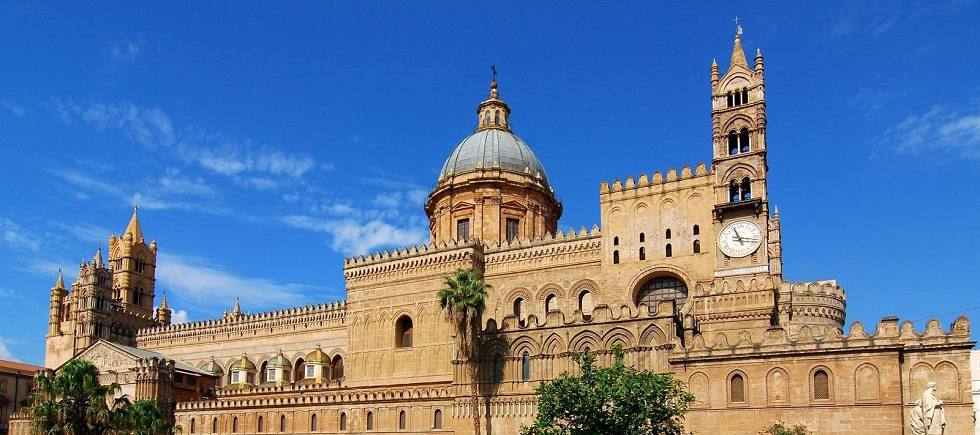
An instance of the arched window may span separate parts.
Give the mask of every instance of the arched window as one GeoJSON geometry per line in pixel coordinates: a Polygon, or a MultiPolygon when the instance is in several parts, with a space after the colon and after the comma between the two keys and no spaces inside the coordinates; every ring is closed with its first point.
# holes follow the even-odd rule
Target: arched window
{"type": "Polygon", "coordinates": [[[697,225],[697,224],[693,226],[693,235],[698,235],[700,234],[699,225],[697,225]]]}
{"type": "Polygon", "coordinates": [[[413,321],[409,316],[405,315],[396,320],[396,347],[400,348],[411,347],[413,346],[413,321]]]}
{"type": "Polygon", "coordinates": [[[739,192],[739,188],[738,184],[736,180],[731,180],[729,187],[729,198],[730,202],[735,202],[739,201],[740,197],[739,192]]]}
{"type": "Polygon", "coordinates": [[[734,102],[735,106],[741,105],[742,103],[742,97],[741,92],[737,91],[734,94],[734,102]]]}
{"type": "Polygon", "coordinates": [[[212,433],[217,433],[218,431],[218,419],[216,418],[214,418],[212,424],[212,433]]]}
{"type": "Polygon", "coordinates": [[[546,299],[545,303],[546,313],[553,311],[557,311],[557,306],[556,304],[557,300],[557,296],[553,295],[549,295],[546,299]]]}
{"type": "Polygon", "coordinates": [[[494,121],[495,125],[500,125],[500,112],[498,109],[495,113],[494,121]]]}
{"type": "Polygon", "coordinates": [[[665,239],[671,239],[671,231],[670,229],[666,229],[665,234],[665,239]]]}
{"type": "Polygon", "coordinates": [[[749,132],[747,128],[742,128],[739,135],[739,145],[740,147],[739,152],[748,152],[750,149],[750,141],[749,132]]]}
{"type": "Polygon", "coordinates": [[[642,246],[639,250],[639,260],[645,260],[645,248],[643,247],[642,246]]]}
{"type": "Polygon", "coordinates": [[[830,394],[829,377],[826,371],[821,369],[816,371],[813,376],[813,396],[815,400],[830,400],[830,394]]]}
{"type": "Polygon", "coordinates": [[[523,321],[523,314],[524,302],[523,298],[516,298],[513,303],[513,313],[520,323],[523,321]]]}
{"type": "Polygon", "coordinates": [[[286,430],[286,419],[285,415],[281,415],[280,420],[280,424],[279,431],[281,432],[285,432],[286,430]]]}
{"type": "Polygon", "coordinates": [[[645,242],[645,234],[641,232],[639,235],[639,242],[645,242]]]}
{"type": "Polygon", "coordinates": [[[190,433],[193,434],[195,433],[195,427],[196,421],[193,417],[190,422],[190,433]]]}
{"type": "Polygon", "coordinates": [[[303,358],[298,358],[295,364],[294,374],[293,378],[297,381],[301,380],[305,378],[305,362],[303,358]]]}
{"type": "Polygon", "coordinates": [[[593,299],[592,293],[588,291],[584,291],[579,295],[578,302],[578,309],[582,312],[584,316],[590,316],[594,308],[593,299]]]}
{"type": "Polygon", "coordinates": [[[262,416],[259,416],[257,420],[257,432],[259,432],[260,433],[264,431],[264,420],[262,416]]]}
{"type": "Polygon", "coordinates": [[[530,379],[531,360],[529,354],[525,351],[522,356],[522,382],[528,382],[530,379]]]}
{"type": "Polygon", "coordinates": [[[686,285],[678,279],[671,276],[660,276],[649,280],[642,286],[637,296],[637,305],[642,304],[646,304],[651,313],[656,311],[657,304],[662,301],[670,300],[674,300],[678,308],[683,306],[686,301],[688,295],[688,291],[686,285]]]}
{"type": "Polygon", "coordinates": [[[493,365],[494,383],[498,383],[502,382],[504,373],[504,364],[502,356],[498,354],[493,357],[493,365]]]}
{"type": "Polygon", "coordinates": [[[443,427],[443,420],[442,422],[443,417],[442,412],[439,408],[434,411],[433,425],[433,429],[442,429],[443,427]]]}
{"type": "Polygon", "coordinates": [[[734,102],[733,95],[731,92],[728,92],[727,95],[727,107],[732,107],[734,106],[734,102]]]}
{"type": "Polygon", "coordinates": [[[366,419],[366,430],[373,430],[374,428],[374,423],[373,412],[369,411],[368,411],[366,419]]]}
{"type": "Polygon", "coordinates": [[[267,362],[263,362],[260,366],[259,377],[259,382],[260,384],[271,380],[269,376],[268,375],[267,362]]]}
{"type": "Polygon", "coordinates": [[[238,417],[235,417],[233,418],[232,433],[237,433],[238,431],[238,417]]]}
{"type": "Polygon", "coordinates": [[[741,91],[742,95],[742,102],[743,104],[747,104],[749,102],[747,89],[744,89],[741,91]]]}
{"type": "Polygon", "coordinates": [[[751,191],[751,180],[747,177],[742,180],[740,188],[741,200],[748,200],[752,198],[751,191]]]}
{"type": "Polygon", "coordinates": [[[613,262],[614,264],[618,264],[620,260],[619,259],[619,251],[617,250],[613,252],[613,262]]]}
{"type": "Polygon", "coordinates": [[[699,240],[695,240],[693,243],[693,252],[696,254],[701,252],[701,246],[699,240]]]}
{"type": "Polygon", "coordinates": [[[399,414],[399,424],[398,428],[401,429],[406,429],[407,423],[407,418],[406,413],[403,409],[399,414]]]}
{"type": "Polygon", "coordinates": [[[730,402],[735,403],[745,403],[745,383],[744,379],[741,374],[733,374],[730,380],[730,402]]]}
{"type": "Polygon", "coordinates": [[[671,244],[667,243],[665,247],[665,256],[668,257],[672,257],[672,248],[671,244]]]}
{"type": "Polygon", "coordinates": [[[485,112],[485,117],[484,124],[486,125],[490,125],[491,115],[489,111],[485,112]]]}
{"type": "Polygon", "coordinates": [[[317,429],[317,416],[315,413],[311,415],[310,422],[310,430],[312,431],[316,431],[317,429]]]}
{"type": "Polygon", "coordinates": [[[346,431],[347,429],[347,416],[345,412],[342,412],[340,416],[339,429],[341,431],[346,431]]]}
{"type": "Polygon", "coordinates": [[[738,144],[738,138],[737,134],[735,130],[731,130],[727,136],[728,142],[728,149],[729,155],[737,154],[739,149],[738,144]]]}
{"type": "Polygon", "coordinates": [[[618,246],[619,244],[619,239],[617,235],[613,240],[613,244],[614,246],[618,246]]]}
{"type": "Polygon", "coordinates": [[[332,365],[331,380],[335,380],[340,379],[344,377],[344,363],[343,359],[340,355],[336,355],[332,361],[332,365]]]}

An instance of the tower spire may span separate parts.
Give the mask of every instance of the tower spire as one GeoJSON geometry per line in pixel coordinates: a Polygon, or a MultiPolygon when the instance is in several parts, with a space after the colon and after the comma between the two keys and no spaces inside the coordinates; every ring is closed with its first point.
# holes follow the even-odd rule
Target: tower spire
{"type": "Polygon", "coordinates": [[[62,270],[59,267],[59,273],[58,278],[56,284],[53,288],[54,289],[65,289],[62,270]]]}
{"type": "MultiPolygon", "coordinates": [[[[729,70],[736,65],[739,65],[748,69],[748,65],[740,39],[740,37],[742,34],[742,27],[739,25],[737,25],[732,56],[731,59],[729,70]]],[[[736,22],[738,20],[736,17],[736,22]]]]}
{"type": "Polygon", "coordinates": [[[143,235],[138,217],[138,205],[134,205],[134,212],[128,225],[126,229],[123,234],[131,234],[134,242],[143,242],[143,235]]]}
{"type": "Polygon", "coordinates": [[[100,245],[93,259],[93,263],[94,267],[98,268],[102,268],[104,267],[104,263],[100,245]]]}

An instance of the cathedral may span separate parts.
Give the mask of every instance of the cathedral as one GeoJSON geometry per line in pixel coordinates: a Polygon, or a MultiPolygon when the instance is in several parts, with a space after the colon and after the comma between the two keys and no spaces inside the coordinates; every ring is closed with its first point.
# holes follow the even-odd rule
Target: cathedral
{"type": "MultiPolygon", "coordinates": [[[[473,434],[473,413],[479,413],[485,434],[516,434],[536,418],[535,386],[575,369],[572,352],[593,351],[602,365],[613,362],[612,346],[622,345],[627,363],[641,369],[673,373],[697,398],[684,419],[685,430],[701,434],[756,434],[772,423],[804,424],[815,434],[911,434],[916,403],[932,382],[946,414],[946,434],[973,433],[969,362],[971,343],[968,318],[961,317],[944,329],[936,319],[917,332],[912,323],[885,316],[877,325],[845,324],[846,295],[836,281],[793,282],[783,278],[780,216],[769,200],[766,95],[763,55],[758,50],[750,63],[743,50],[738,31],[726,72],[711,64],[711,163],[599,182],[601,225],[564,232],[556,228],[563,211],[542,163],[510,126],[511,110],[492,81],[488,98],[477,106],[478,126],[450,152],[423,207],[429,221],[431,243],[345,259],[346,300],[246,315],[237,304],[220,318],[173,325],[165,296],[154,311],[157,243],[145,239],[136,211],[123,234],[109,239],[106,261],[101,251],[82,266],[77,281],[67,288],[60,277],[51,294],[45,365],[53,370],[74,357],[92,361],[131,398],[154,398],[167,407],[184,434],[326,433],[382,433],[473,434]],[[491,286],[479,333],[476,360],[480,407],[470,407],[471,380],[436,296],[445,278],[459,268],[476,270],[491,286]]],[[[11,433],[27,433],[22,421],[11,433]]]]}

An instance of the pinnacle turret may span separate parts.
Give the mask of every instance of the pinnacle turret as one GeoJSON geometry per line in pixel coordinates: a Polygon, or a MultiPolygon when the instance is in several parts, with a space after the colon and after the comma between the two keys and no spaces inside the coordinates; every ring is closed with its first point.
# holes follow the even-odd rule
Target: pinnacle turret
{"type": "Polygon", "coordinates": [[[128,236],[131,237],[132,241],[137,243],[142,242],[144,238],[138,217],[138,206],[134,204],[134,212],[128,225],[124,233],[124,237],[128,236]]]}
{"type": "Polygon", "coordinates": [[[52,289],[65,289],[63,274],[61,269],[59,269],[59,273],[57,281],[55,285],[52,289]]]}

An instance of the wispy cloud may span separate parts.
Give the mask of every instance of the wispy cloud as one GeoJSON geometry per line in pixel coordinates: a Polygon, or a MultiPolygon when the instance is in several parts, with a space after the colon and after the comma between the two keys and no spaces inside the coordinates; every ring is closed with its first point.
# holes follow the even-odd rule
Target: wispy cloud
{"type": "Polygon", "coordinates": [[[30,231],[22,227],[22,226],[7,218],[0,218],[0,240],[11,247],[17,249],[27,249],[33,251],[38,251],[41,245],[37,236],[30,231]]]}
{"type": "Polygon", "coordinates": [[[833,25],[830,34],[835,37],[845,37],[864,32],[876,37],[887,33],[901,24],[924,16],[933,14],[952,13],[960,10],[970,4],[970,0],[948,0],[944,1],[934,1],[909,3],[903,2],[871,2],[849,3],[841,11],[841,15],[833,25]]]}
{"type": "Polygon", "coordinates": [[[112,45],[110,49],[110,53],[116,60],[132,61],[136,60],[141,52],[143,51],[145,45],[142,40],[126,40],[112,45]]]}
{"type": "Polygon", "coordinates": [[[173,149],[177,156],[212,173],[230,177],[244,185],[264,190],[277,187],[282,178],[297,180],[314,169],[330,170],[331,164],[318,162],[308,154],[287,152],[270,145],[256,143],[249,139],[238,138],[219,132],[208,131],[191,126],[176,129],[171,117],[158,108],[145,108],[129,102],[109,103],[96,102],[78,103],[69,100],[55,99],[49,105],[57,117],[65,123],[79,121],[93,126],[100,131],[117,131],[149,150],[160,148],[173,149]]]}
{"type": "Polygon", "coordinates": [[[0,100],[0,107],[3,107],[9,110],[14,116],[19,117],[23,117],[26,112],[25,108],[13,100],[9,99],[4,100],[0,100]]]}
{"type": "Polygon", "coordinates": [[[189,317],[187,311],[183,310],[174,310],[171,317],[171,323],[174,324],[185,323],[189,322],[189,317]]]}
{"type": "Polygon", "coordinates": [[[378,219],[363,221],[351,219],[331,220],[302,215],[290,215],[282,218],[282,222],[291,227],[310,230],[329,234],[331,238],[329,244],[332,249],[347,255],[362,254],[370,252],[373,248],[414,245],[422,242],[426,239],[428,234],[422,227],[398,227],[378,219]]]}
{"type": "Polygon", "coordinates": [[[154,210],[173,209],[200,212],[212,214],[226,214],[230,211],[225,207],[207,202],[183,200],[178,198],[182,196],[208,197],[213,196],[213,188],[206,183],[200,178],[182,178],[177,174],[170,172],[146,184],[134,184],[130,187],[134,190],[124,190],[116,185],[105,182],[82,172],[73,170],[48,170],[50,174],[86,191],[76,193],[76,197],[82,196],[78,199],[88,199],[90,193],[94,191],[114,198],[126,205],[139,204],[143,209],[154,210]]]}
{"type": "Polygon", "coordinates": [[[21,361],[13,355],[9,350],[5,341],[1,336],[0,338],[0,360],[7,360],[17,362],[21,361]]]}
{"type": "Polygon", "coordinates": [[[179,293],[181,297],[215,308],[223,307],[230,308],[235,298],[240,296],[245,306],[260,309],[289,305],[300,305],[308,301],[306,294],[316,288],[308,285],[292,283],[282,283],[263,278],[239,276],[207,258],[161,252],[157,259],[157,277],[158,288],[164,288],[175,293],[179,293]]]}
{"type": "Polygon", "coordinates": [[[60,222],[52,222],[52,225],[65,231],[80,241],[94,243],[104,242],[113,231],[94,224],[84,222],[68,224],[60,222]]]}
{"type": "Polygon", "coordinates": [[[879,139],[880,145],[899,154],[912,155],[949,155],[969,159],[980,159],[980,103],[970,110],[952,110],[938,105],[921,115],[911,115],[885,131],[879,139]]]}

